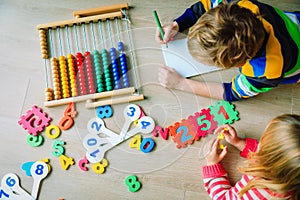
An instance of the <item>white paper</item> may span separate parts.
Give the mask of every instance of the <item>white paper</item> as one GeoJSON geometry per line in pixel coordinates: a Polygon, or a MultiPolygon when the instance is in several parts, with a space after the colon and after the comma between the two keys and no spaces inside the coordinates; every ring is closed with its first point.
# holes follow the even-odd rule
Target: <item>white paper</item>
{"type": "Polygon", "coordinates": [[[167,48],[166,45],[162,45],[162,50],[166,65],[173,68],[181,75],[185,77],[189,77],[214,71],[219,70],[221,70],[219,68],[212,66],[208,66],[198,62],[195,60],[193,58],[190,54],[187,47],[187,38],[185,38],[181,39],[175,40],[169,43],[167,48]]]}

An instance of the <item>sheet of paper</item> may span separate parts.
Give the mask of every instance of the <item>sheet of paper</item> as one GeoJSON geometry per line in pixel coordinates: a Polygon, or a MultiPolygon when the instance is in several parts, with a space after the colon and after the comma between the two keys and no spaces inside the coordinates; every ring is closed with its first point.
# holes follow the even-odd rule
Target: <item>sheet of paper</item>
{"type": "Polygon", "coordinates": [[[187,38],[185,38],[181,39],[175,40],[169,43],[167,48],[166,45],[162,45],[162,50],[166,65],[173,68],[180,74],[185,77],[189,77],[214,71],[219,70],[221,70],[219,68],[212,66],[208,66],[198,62],[197,61],[193,59],[188,50],[187,43],[187,38]]]}

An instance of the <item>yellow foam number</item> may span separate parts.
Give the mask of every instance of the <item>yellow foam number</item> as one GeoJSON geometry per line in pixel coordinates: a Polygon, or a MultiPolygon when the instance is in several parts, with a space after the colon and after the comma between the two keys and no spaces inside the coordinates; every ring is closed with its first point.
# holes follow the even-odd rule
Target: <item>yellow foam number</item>
{"type": "Polygon", "coordinates": [[[61,132],[60,128],[58,126],[54,125],[49,125],[46,129],[46,136],[51,139],[55,139],[59,137],[61,132]],[[52,133],[53,132],[55,133],[52,133]]]}
{"type": "Polygon", "coordinates": [[[141,139],[141,135],[139,134],[134,137],[133,138],[130,143],[129,146],[132,148],[137,148],[135,149],[140,150],[141,139]]]}
{"type": "Polygon", "coordinates": [[[105,170],[105,169],[108,165],[108,162],[104,157],[101,161],[101,162],[93,164],[92,166],[92,170],[98,174],[103,174],[105,170]]]}
{"type": "Polygon", "coordinates": [[[71,165],[75,165],[73,164],[75,163],[73,158],[69,157],[66,156],[62,154],[63,155],[59,156],[59,159],[61,166],[63,170],[67,170],[71,165]]]}

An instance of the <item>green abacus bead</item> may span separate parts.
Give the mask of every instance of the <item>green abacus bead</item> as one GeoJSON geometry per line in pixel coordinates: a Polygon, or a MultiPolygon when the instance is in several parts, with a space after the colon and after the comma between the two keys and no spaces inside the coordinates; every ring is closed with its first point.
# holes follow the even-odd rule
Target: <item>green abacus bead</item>
{"type": "Polygon", "coordinates": [[[107,86],[107,90],[109,91],[112,90],[112,86],[107,86]]]}

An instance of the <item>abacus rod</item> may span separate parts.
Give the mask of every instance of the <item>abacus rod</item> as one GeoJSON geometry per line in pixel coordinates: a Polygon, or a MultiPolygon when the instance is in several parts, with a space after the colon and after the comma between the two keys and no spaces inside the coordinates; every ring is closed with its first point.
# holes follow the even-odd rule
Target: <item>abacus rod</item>
{"type": "Polygon", "coordinates": [[[57,28],[59,42],[60,46],[60,55],[63,55],[62,50],[62,42],[60,32],[60,27],[57,28]]]}
{"type": "Polygon", "coordinates": [[[85,23],[83,24],[84,34],[84,39],[86,51],[88,51],[87,37],[86,28],[85,27],[85,23]]]}
{"type": "Polygon", "coordinates": [[[51,56],[54,57],[54,52],[53,45],[52,34],[52,30],[50,27],[49,32],[49,36],[50,44],[51,56]]]}
{"type": "Polygon", "coordinates": [[[78,25],[74,24],[74,28],[75,38],[76,48],[77,46],[77,52],[79,52],[79,48],[78,39],[77,27],[76,26],[78,25]]]}
{"type": "Polygon", "coordinates": [[[111,31],[110,20],[107,20],[108,24],[108,30],[111,44],[112,48],[113,46],[112,34],[111,31]]]}
{"type": "Polygon", "coordinates": [[[71,49],[70,44],[69,33],[68,26],[66,26],[66,31],[67,41],[69,53],[71,54],[71,49]]]}
{"type": "Polygon", "coordinates": [[[118,39],[118,41],[121,41],[120,32],[119,26],[118,19],[115,20],[116,22],[117,31],[118,35],[117,33],[118,39]]]}
{"type": "Polygon", "coordinates": [[[47,68],[46,59],[44,59],[44,63],[45,73],[46,84],[46,88],[48,88],[49,87],[48,76],[47,77],[48,73],[47,68]]]}
{"type": "Polygon", "coordinates": [[[101,37],[103,48],[104,50],[104,38],[102,29],[102,25],[101,20],[98,21],[99,25],[99,29],[101,37]]]}
{"type": "Polygon", "coordinates": [[[132,45],[132,41],[129,31],[129,26],[128,21],[129,21],[128,17],[126,13],[126,10],[123,10],[123,11],[125,18],[126,24],[125,22],[126,26],[126,30],[128,37],[129,43],[130,55],[130,59],[133,67],[134,77],[135,87],[137,91],[137,94],[140,94],[140,92],[138,77],[136,69],[135,59],[133,53],[132,45]]]}
{"type": "Polygon", "coordinates": [[[94,50],[96,50],[96,37],[95,36],[93,23],[89,23],[91,24],[92,34],[93,40],[94,50]]]}

